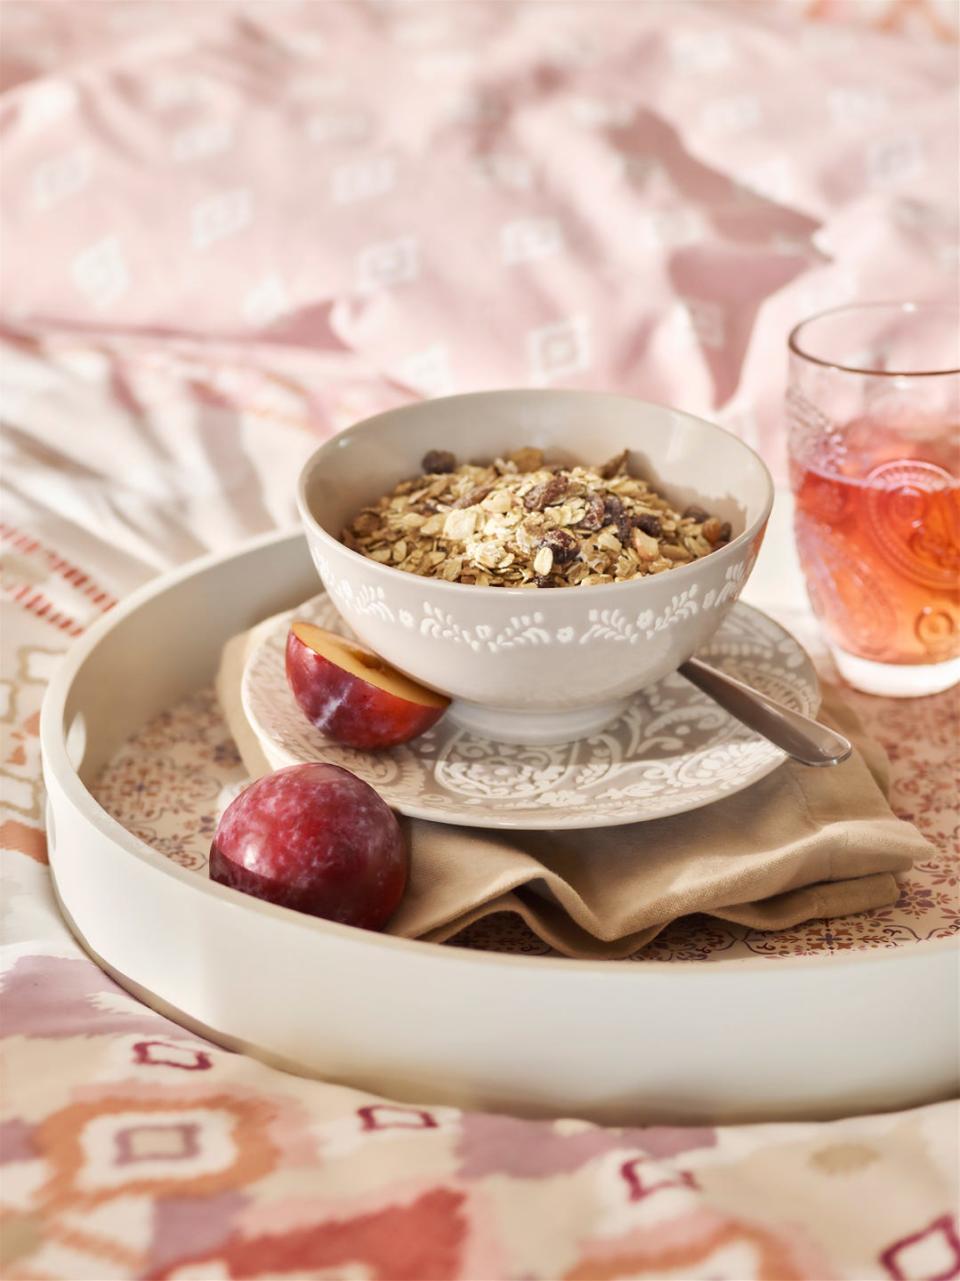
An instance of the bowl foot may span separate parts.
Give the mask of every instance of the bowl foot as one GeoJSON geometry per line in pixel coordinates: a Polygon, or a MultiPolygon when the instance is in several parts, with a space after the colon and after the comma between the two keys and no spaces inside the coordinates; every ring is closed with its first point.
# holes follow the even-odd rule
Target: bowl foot
{"type": "Polygon", "coordinates": [[[455,699],[446,714],[458,725],[476,735],[497,742],[528,745],[548,745],[565,743],[594,734],[618,717],[628,704],[630,698],[622,698],[589,707],[554,711],[536,711],[485,706],[455,699]]]}

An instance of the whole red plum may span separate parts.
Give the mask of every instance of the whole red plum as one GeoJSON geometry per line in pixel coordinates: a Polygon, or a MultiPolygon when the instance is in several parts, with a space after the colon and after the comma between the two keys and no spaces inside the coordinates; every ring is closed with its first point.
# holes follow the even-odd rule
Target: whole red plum
{"type": "Polygon", "coordinates": [[[342,767],[321,763],[306,763],[279,770],[252,783],[227,807],[219,822],[210,851],[209,874],[213,880],[265,900],[329,920],[374,930],[382,928],[403,897],[409,870],[409,855],[395,815],[372,787],[342,767]]]}

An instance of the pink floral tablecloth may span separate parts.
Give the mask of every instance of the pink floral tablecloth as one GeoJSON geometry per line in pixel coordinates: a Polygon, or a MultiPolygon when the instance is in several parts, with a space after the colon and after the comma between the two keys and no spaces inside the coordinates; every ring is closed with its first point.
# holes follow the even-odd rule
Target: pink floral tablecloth
{"type": "MultiPolygon", "coordinates": [[[[317,438],[375,409],[417,396],[508,384],[608,386],[712,415],[755,443],[781,472],[785,330],[805,313],[858,296],[951,296],[957,284],[956,6],[937,0],[709,0],[705,3],[409,0],[8,1],[0,11],[4,396],[2,761],[4,1119],[0,1130],[3,1275],[12,1278],[514,1278],[715,1277],[945,1281],[958,1276],[956,1105],[821,1124],[622,1130],[394,1105],[341,1087],[293,1078],[200,1042],[124,995],[76,948],[55,910],[46,863],[37,727],[43,689],[62,650],[120,597],[161,570],[294,518],[293,477],[317,438]]],[[[931,732],[943,780],[952,713],[901,706],[883,721],[912,743],[903,794],[921,806],[929,760],[914,744],[931,732]]],[[[949,851],[955,814],[938,785],[929,833],[949,851]]],[[[947,864],[934,892],[956,903],[955,865],[947,864]]]]}

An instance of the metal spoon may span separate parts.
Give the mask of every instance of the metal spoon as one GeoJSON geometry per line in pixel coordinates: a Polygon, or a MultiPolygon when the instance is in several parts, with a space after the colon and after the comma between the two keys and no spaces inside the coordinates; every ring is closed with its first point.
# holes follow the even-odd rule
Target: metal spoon
{"type": "Polygon", "coordinates": [[[815,720],[785,707],[757,690],[695,658],[691,658],[679,666],[678,672],[738,720],[773,743],[802,764],[818,767],[837,765],[847,759],[852,751],[852,745],[845,737],[815,720]]]}

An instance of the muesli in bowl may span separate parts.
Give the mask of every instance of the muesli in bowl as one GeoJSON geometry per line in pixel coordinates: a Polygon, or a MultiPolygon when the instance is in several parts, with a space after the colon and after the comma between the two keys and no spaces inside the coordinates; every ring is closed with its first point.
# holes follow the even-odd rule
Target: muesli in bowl
{"type": "Polygon", "coordinates": [[[399,482],[390,493],[362,509],[342,531],[343,543],[371,560],[422,576],[471,585],[544,588],[601,585],[664,572],[706,556],[730,541],[732,527],[694,502],[679,512],[645,480],[631,473],[628,449],[600,466],[547,464],[543,450],[525,445],[486,465],[460,464],[450,451],[431,449],[422,457],[420,476],[399,482]]]}
{"type": "Polygon", "coordinates": [[[408,676],[455,700],[446,715],[493,741],[532,745],[565,742],[597,732],[624,710],[632,693],[672,672],[710,638],[747,581],[772,506],[773,484],[763,463],[747,445],[719,427],[681,412],[622,396],[556,389],[530,389],[439,398],[382,413],[328,439],[309,459],[301,475],[299,505],[310,552],[329,596],[348,626],[373,652],[408,676]],[[431,451],[427,478],[420,466],[431,451]]]}

